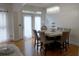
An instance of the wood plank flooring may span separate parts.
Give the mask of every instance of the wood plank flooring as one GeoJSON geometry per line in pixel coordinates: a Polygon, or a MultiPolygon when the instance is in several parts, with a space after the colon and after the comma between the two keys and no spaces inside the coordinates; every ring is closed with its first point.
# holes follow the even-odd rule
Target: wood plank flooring
{"type": "MultiPolygon", "coordinates": [[[[26,40],[21,40],[14,42],[10,42],[17,45],[16,46],[21,50],[21,51],[24,55],[25,56],[44,56],[39,50],[38,53],[35,47],[34,49],[33,39],[30,39],[26,40]]],[[[50,51],[51,50],[47,51],[46,57],[47,56],[78,56],[79,54],[79,47],[75,45],[71,44],[70,43],[68,50],[68,51],[60,53],[58,50],[54,51],[56,50],[52,51],[54,50],[50,51]]]]}

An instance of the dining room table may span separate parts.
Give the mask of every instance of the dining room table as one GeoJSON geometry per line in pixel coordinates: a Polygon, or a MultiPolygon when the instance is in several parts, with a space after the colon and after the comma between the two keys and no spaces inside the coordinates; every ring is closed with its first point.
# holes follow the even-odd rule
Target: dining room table
{"type": "MultiPolygon", "coordinates": [[[[56,30],[54,31],[50,30],[52,31],[48,30],[41,30],[41,32],[44,32],[45,34],[46,40],[50,41],[54,40],[53,41],[50,45],[49,43],[50,49],[54,49],[56,49],[54,48],[59,49],[60,47],[60,43],[57,41],[60,41],[62,36],[63,36],[63,32],[70,31],[67,29],[68,30],[64,29],[62,30],[56,30]]],[[[40,31],[39,31],[39,32],[40,32],[40,31]]]]}
{"type": "Polygon", "coordinates": [[[53,41],[47,45],[48,49],[59,49],[60,45],[57,41],[58,40],[60,40],[62,35],[63,31],[56,30],[56,31],[43,30],[40,31],[45,33],[46,41],[50,41],[48,42],[53,41]]]}
{"type": "Polygon", "coordinates": [[[45,30],[41,30],[41,32],[44,32],[46,36],[50,37],[61,36],[62,36],[63,31],[57,31],[59,30],[53,31],[45,30]]]}

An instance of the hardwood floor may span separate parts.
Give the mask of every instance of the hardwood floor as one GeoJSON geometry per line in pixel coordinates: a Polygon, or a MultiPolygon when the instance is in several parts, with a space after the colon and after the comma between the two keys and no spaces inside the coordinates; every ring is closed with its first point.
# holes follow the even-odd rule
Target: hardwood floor
{"type": "MultiPolygon", "coordinates": [[[[16,42],[10,42],[16,44],[17,48],[18,46],[19,48],[24,55],[25,56],[44,56],[40,54],[43,54],[39,52],[41,51],[39,51],[37,52],[36,48],[34,48],[33,44],[34,46],[33,41],[33,39],[29,39],[27,40],[20,40],[16,42]]],[[[68,50],[68,51],[60,53],[60,51],[56,50],[52,51],[54,50],[50,51],[47,51],[46,57],[47,56],[78,56],[79,54],[79,47],[75,45],[70,44],[68,50]]]]}

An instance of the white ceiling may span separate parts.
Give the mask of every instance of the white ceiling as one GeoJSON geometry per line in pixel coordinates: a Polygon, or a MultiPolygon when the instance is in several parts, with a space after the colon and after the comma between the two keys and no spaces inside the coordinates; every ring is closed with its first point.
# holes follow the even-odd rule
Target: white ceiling
{"type": "Polygon", "coordinates": [[[26,3],[26,5],[30,5],[33,6],[46,8],[58,5],[57,3],[26,3]]]}
{"type": "Polygon", "coordinates": [[[24,5],[29,5],[39,7],[47,8],[55,6],[66,5],[77,5],[78,7],[79,3],[27,3],[24,5]]]}
{"type": "Polygon", "coordinates": [[[1,4],[0,2],[0,6],[5,5],[14,5],[12,6],[14,10],[19,10],[23,8],[23,7],[28,5],[33,6],[45,8],[47,8],[55,6],[64,6],[62,5],[66,6],[70,6],[68,5],[73,6],[75,6],[73,5],[79,6],[79,3],[3,3],[1,4]]]}

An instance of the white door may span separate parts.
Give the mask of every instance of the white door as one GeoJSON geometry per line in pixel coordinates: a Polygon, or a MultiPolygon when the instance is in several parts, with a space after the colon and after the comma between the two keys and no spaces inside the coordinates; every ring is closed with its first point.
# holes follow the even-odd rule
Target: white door
{"type": "Polygon", "coordinates": [[[32,36],[32,17],[29,15],[25,15],[24,18],[24,38],[31,38],[32,36]]]}
{"type": "Polygon", "coordinates": [[[41,16],[35,16],[35,30],[39,31],[40,29],[41,31],[41,16]]]}

